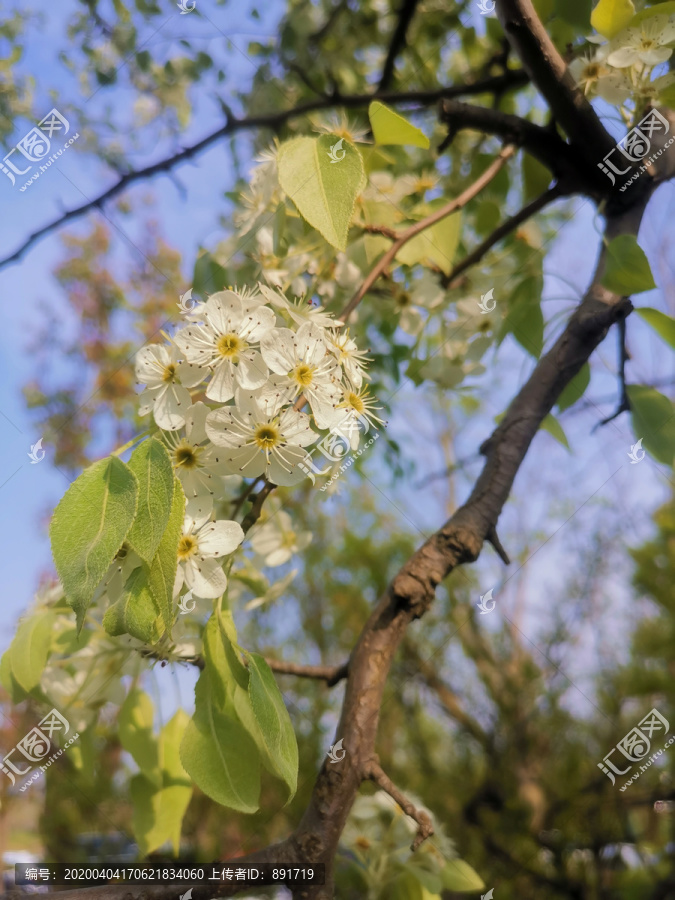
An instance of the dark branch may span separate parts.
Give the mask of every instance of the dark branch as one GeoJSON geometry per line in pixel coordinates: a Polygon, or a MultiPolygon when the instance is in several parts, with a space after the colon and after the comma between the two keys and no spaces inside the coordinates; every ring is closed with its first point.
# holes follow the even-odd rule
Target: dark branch
{"type": "Polygon", "coordinates": [[[630,404],[627,392],[625,373],[625,367],[629,357],[626,345],[626,321],[624,319],[619,321],[618,325],[619,361],[619,371],[618,369],[620,391],[619,398],[619,404],[614,413],[597,423],[593,430],[603,426],[614,420],[625,411],[630,411],[630,404]]]}
{"type": "Polygon", "coordinates": [[[168,158],[144,168],[127,173],[115,184],[93,199],[65,213],[34,232],[10,255],[0,260],[0,268],[20,259],[26,251],[41,239],[68,222],[78,218],[108,202],[136,183],[170,171],[173,167],[199,154],[217,141],[240,131],[263,128],[269,128],[276,132],[288,122],[315,111],[337,107],[352,108],[365,108],[374,99],[380,99],[389,103],[417,103],[420,107],[433,105],[442,98],[475,95],[519,87],[527,83],[528,78],[523,71],[510,71],[504,75],[483,79],[472,84],[442,88],[428,91],[384,92],[323,98],[280,112],[255,115],[240,119],[229,117],[222,127],[191,146],[168,158]]]}
{"type": "Polygon", "coordinates": [[[286,674],[306,678],[325,681],[327,687],[332,687],[348,676],[348,662],[338,666],[315,665],[317,666],[298,664],[266,658],[266,662],[273,671],[279,674],[286,674]]]}
{"type": "Polygon", "coordinates": [[[458,277],[469,268],[482,259],[487,252],[504,237],[513,231],[521,224],[549,204],[563,195],[559,186],[555,185],[533,200],[513,216],[506,220],[491,233],[485,240],[454,267],[448,275],[443,277],[442,281],[443,287],[450,288],[458,287],[458,277]]]}
{"type": "Polygon", "coordinates": [[[566,192],[579,192],[597,197],[597,177],[594,172],[592,180],[588,178],[585,167],[580,165],[578,152],[555,132],[532,123],[521,117],[490,108],[447,99],[441,102],[440,119],[448,125],[450,139],[458,130],[471,129],[487,134],[495,135],[524,149],[551,171],[566,192]]]}
{"type": "Polygon", "coordinates": [[[402,0],[402,4],[398,14],[398,18],[384,64],[378,90],[383,92],[389,88],[394,74],[395,64],[398,56],[406,46],[406,36],[408,28],[416,10],[419,0],[402,0]]]}
{"type": "Polygon", "coordinates": [[[615,146],[615,141],[605,129],[593,108],[575,82],[568,70],[566,63],[552,42],[536,13],[531,0],[497,0],[497,14],[507,38],[532,81],[546,101],[554,120],[561,126],[574,146],[579,159],[583,161],[590,177],[595,176],[603,193],[607,193],[606,181],[596,166],[615,146]]]}

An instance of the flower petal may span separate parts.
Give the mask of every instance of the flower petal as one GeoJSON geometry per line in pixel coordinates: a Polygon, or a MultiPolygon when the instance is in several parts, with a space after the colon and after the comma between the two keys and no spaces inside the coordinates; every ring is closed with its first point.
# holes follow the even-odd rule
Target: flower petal
{"type": "Polygon", "coordinates": [[[215,559],[208,559],[200,560],[192,558],[185,563],[185,580],[188,587],[197,596],[204,599],[216,599],[223,594],[227,586],[227,579],[220,563],[215,559]]]}
{"type": "Polygon", "coordinates": [[[153,408],[154,419],[157,425],[164,430],[172,431],[182,427],[185,423],[185,416],[191,404],[191,397],[186,388],[176,384],[168,384],[165,390],[157,394],[153,408]]]}
{"type": "Polygon", "coordinates": [[[280,375],[285,375],[296,365],[295,336],[291,330],[286,328],[278,328],[263,337],[260,342],[260,348],[264,361],[273,372],[280,375]]]}
{"type": "Polygon", "coordinates": [[[254,390],[260,388],[266,383],[269,373],[268,369],[260,353],[256,351],[252,351],[241,356],[238,362],[236,373],[236,380],[241,387],[247,390],[254,390]]]}
{"type": "Polygon", "coordinates": [[[210,522],[203,526],[197,534],[198,546],[198,556],[203,557],[221,557],[234,552],[244,539],[244,533],[238,522],[229,520],[219,520],[215,522],[210,522]]]}
{"type": "Polygon", "coordinates": [[[227,359],[223,359],[214,367],[212,376],[205,393],[209,399],[224,403],[233,398],[235,388],[233,363],[227,359]]]}

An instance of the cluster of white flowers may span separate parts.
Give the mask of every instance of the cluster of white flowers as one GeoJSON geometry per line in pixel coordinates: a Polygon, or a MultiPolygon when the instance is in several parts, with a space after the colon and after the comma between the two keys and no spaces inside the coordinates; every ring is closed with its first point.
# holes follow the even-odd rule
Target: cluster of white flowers
{"type": "Polygon", "coordinates": [[[224,289],[185,314],[186,322],[165,344],[146,345],[136,357],[136,377],[145,387],[140,397],[140,413],[152,415],[163,436],[187,499],[185,526],[179,549],[179,592],[183,583],[201,598],[219,597],[227,584],[219,559],[233,552],[244,538],[237,522],[212,521],[214,499],[222,499],[228,478],[264,478],[275,485],[296,485],[312,471],[308,448],[325,432],[347,433],[358,442],[358,421],[378,422],[373,401],[364,385],[366,355],[330,315],[304,301],[289,302],[281,292],[260,284],[256,290],[224,289]]]}
{"type": "Polygon", "coordinates": [[[652,70],[669,59],[673,51],[669,45],[675,42],[675,15],[653,15],[635,26],[626,28],[590,53],[571,62],[570,71],[579,86],[587,94],[596,94],[610,103],[619,105],[629,99],[640,100],[657,99],[660,92],[675,82],[675,73],[668,73],[651,81],[652,70]]]}

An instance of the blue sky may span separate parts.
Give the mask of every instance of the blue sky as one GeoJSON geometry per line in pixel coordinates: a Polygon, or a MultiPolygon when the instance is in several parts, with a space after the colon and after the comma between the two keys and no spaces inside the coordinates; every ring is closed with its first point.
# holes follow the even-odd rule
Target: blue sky
{"type": "MultiPolygon", "coordinates": [[[[526,568],[529,590],[535,597],[523,624],[534,635],[546,610],[546,599],[560,583],[561,568],[568,564],[562,539],[569,528],[584,529],[590,509],[604,498],[619,498],[635,544],[649,532],[651,510],[668,495],[666,469],[650,460],[632,467],[626,454],[634,440],[627,416],[591,434],[594,423],[613,409],[616,395],[616,341],[613,335],[599,351],[589,396],[608,400],[601,408],[563,417],[573,455],[546,434],[540,434],[516,481],[514,499],[502,517],[508,531],[522,532],[523,542],[541,530],[540,550],[526,568]],[[566,525],[570,505],[575,513],[566,525]]],[[[0,534],[5,599],[0,608],[0,650],[11,640],[17,618],[31,599],[39,573],[51,564],[46,529],[49,513],[69,484],[67,478],[52,465],[49,446],[45,460],[32,466],[27,452],[39,437],[22,402],[21,387],[35,371],[28,347],[40,325],[45,304],[67,321],[71,314],[51,273],[62,256],[58,235],[52,235],[32,248],[22,260],[1,272],[4,319],[0,339],[0,534]]],[[[176,174],[186,189],[186,200],[164,175],[135,189],[138,197],[150,188],[156,197],[155,214],[168,238],[181,247],[186,263],[183,283],[174,285],[177,297],[187,288],[197,247],[215,231],[223,205],[222,193],[232,185],[233,170],[227,146],[218,144],[191,162],[177,167],[176,174]]],[[[23,194],[0,175],[5,214],[1,224],[3,254],[14,249],[23,237],[64,210],[82,203],[116,180],[89,156],[69,151],[23,194]]],[[[208,10],[208,20],[172,13],[150,43],[177,39],[185,33],[203,36],[204,47],[222,48],[224,34],[232,41],[223,96],[229,100],[234,89],[244,88],[255,70],[244,49],[252,36],[273,36],[278,5],[266,6],[260,23],[251,22],[236,3],[226,9],[198,0],[199,9],[208,10]]],[[[546,263],[545,316],[569,309],[583,291],[594,265],[601,225],[588,202],[574,200],[575,218],[561,229],[546,263]]],[[[34,6],[45,16],[45,28],[32,39],[22,66],[36,77],[37,108],[46,111],[60,102],[48,99],[51,92],[68,97],[74,81],[56,63],[55,52],[73,3],[50,4],[47,0],[34,6]]],[[[501,412],[534,363],[507,341],[500,352],[498,368],[486,376],[491,382],[485,414],[466,424],[456,439],[457,457],[471,456],[490,431],[493,417],[501,412]]],[[[436,529],[448,511],[446,486],[438,481],[421,490],[408,486],[392,491],[374,459],[369,460],[367,474],[380,489],[383,504],[393,503],[421,535],[436,529]]],[[[663,187],[651,205],[639,240],[652,260],[657,282],[668,289],[638,296],[636,303],[674,312],[673,275],[661,261],[675,190],[672,184],[663,187]]],[[[397,394],[397,409],[389,427],[410,456],[424,459],[424,473],[444,468],[429,422],[419,422],[420,392],[409,383],[397,394]]],[[[646,383],[667,376],[668,350],[643,322],[631,317],[628,337],[634,357],[628,369],[631,382],[646,383]]],[[[625,640],[616,613],[627,600],[624,572],[618,572],[614,584],[608,585],[608,621],[606,631],[594,637],[580,657],[582,669],[592,668],[593,642],[625,640]]],[[[488,548],[476,566],[482,593],[490,587],[515,591],[516,578],[488,548]]],[[[180,142],[186,146],[213,130],[215,109],[198,101],[194,120],[180,142]]],[[[165,143],[139,150],[132,162],[141,167],[169,154],[171,146],[165,143]]],[[[464,500],[471,480],[459,479],[456,500],[464,500]]],[[[241,159],[247,161],[247,138],[238,140],[241,159]]],[[[468,467],[474,477],[482,465],[478,459],[468,467]]],[[[17,141],[30,126],[25,122],[16,129],[17,141]]],[[[115,219],[116,228],[129,229],[128,220],[115,219]]],[[[135,236],[131,230],[127,239],[133,247],[135,236]]]]}

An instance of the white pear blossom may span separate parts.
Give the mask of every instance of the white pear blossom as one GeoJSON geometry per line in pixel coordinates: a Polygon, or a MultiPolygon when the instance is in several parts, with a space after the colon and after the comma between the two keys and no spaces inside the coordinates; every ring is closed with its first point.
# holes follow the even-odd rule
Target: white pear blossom
{"type": "Polygon", "coordinates": [[[599,80],[610,73],[610,69],[606,63],[607,51],[607,46],[605,45],[572,60],[569,66],[569,70],[577,85],[587,95],[596,88],[599,80]]]}
{"type": "Polygon", "coordinates": [[[174,339],[176,344],[185,354],[188,361],[211,370],[211,378],[206,390],[206,397],[222,403],[233,398],[237,384],[249,390],[261,387],[267,379],[268,371],[258,351],[254,347],[275,325],[274,312],[265,306],[245,307],[240,297],[234,291],[226,290],[211,296],[205,304],[203,314],[205,325],[189,325],[177,332],[174,339]]]}
{"type": "Polygon", "coordinates": [[[395,204],[415,191],[417,179],[414,175],[405,175],[395,178],[389,171],[377,171],[371,173],[369,177],[369,183],[362,196],[366,200],[373,200],[377,201],[388,200],[395,204]]]}
{"type": "Polygon", "coordinates": [[[349,335],[349,329],[332,328],[325,334],[328,349],[336,358],[338,363],[343,369],[350,382],[357,390],[361,388],[364,377],[368,378],[364,365],[369,359],[366,355],[368,351],[360,351],[356,343],[349,335]]]}
{"type": "Polygon", "coordinates": [[[339,394],[339,367],[333,355],[329,353],[322,329],[313,324],[307,323],[300,326],[296,332],[285,328],[278,328],[271,334],[263,337],[260,345],[263,358],[268,367],[278,377],[271,377],[262,394],[265,399],[273,397],[275,402],[291,402],[301,394],[307,398],[319,428],[328,428],[324,413],[326,407],[334,405],[336,398],[339,394]]]}
{"type": "Polygon", "coordinates": [[[334,326],[336,322],[330,313],[325,313],[322,306],[314,306],[304,298],[297,299],[295,303],[291,302],[280,292],[260,283],[258,287],[268,302],[273,306],[291,323],[299,325],[310,323],[322,328],[334,326]]]}
{"type": "Polygon", "coordinates": [[[227,520],[201,522],[187,515],[184,521],[183,532],[178,545],[178,570],[174,593],[179,593],[183,583],[197,596],[206,599],[215,599],[221,596],[227,587],[227,578],[222,568],[221,558],[233,553],[244,539],[244,533],[238,522],[227,520]]]}
{"type": "Polygon", "coordinates": [[[141,348],[136,358],[136,379],[147,386],[140,396],[139,414],[145,415],[152,410],[157,426],[171,432],[185,425],[185,415],[191,404],[190,394],[185,385],[193,386],[202,380],[204,373],[198,367],[180,361],[176,347],[155,344],[141,348]]]}
{"type": "Polygon", "coordinates": [[[374,413],[382,408],[375,405],[375,401],[365,387],[360,390],[346,389],[341,400],[331,411],[325,414],[331,423],[330,428],[334,435],[343,437],[349,443],[352,451],[358,448],[361,433],[367,433],[370,427],[383,424],[383,420],[374,413]]]}
{"type": "Polygon", "coordinates": [[[279,410],[260,399],[259,394],[238,392],[235,398],[235,406],[218,408],[207,416],[206,431],[213,443],[227,449],[225,456],[232,473],[254,478],[263,475],[273,483],[287,486],[299,483],[306,475],[301,465],[305,466],[309,458],[304,448],[316,440],[307,415],[290,408],[279,410]]]}
{"type": "Polygon", "coordinates": [[[299,553],[311,543],[312,535],[310,531],[295,533],[290,515],[285,510],[278,508],[267,521],[257,527],[251,538],[251,545],[258,558],[256,561],[262,566],[273,567],[282,565],[289,561],[294,555],[299,553]]]}
{"type": "Polygon", "coordinates": [[[673,51],[667,45],[675,41],[675,16],[656,15],[648,18],[636,26],[627,28],[614,37],[610,42],[607,58],[609,65],[619,68],[626,68],[640,63],[651,68],[662,63],[669,59],[673,51]]]}
{"type": "Polygon", "coordinates": [[[186,413],[185,434],[181,437],[175,432],[166,435],[165,439],[175,471],[181,481],[187,502],[186,509],[188,514],[197,518],[210,515],[213,507],[213,498],[216,488],[220,488],[222,484],[221,476],[227,476],[231,473],[223,458],[222,450],[216,447],[209,441],[206,431],[206,418],[211,409],[200,401],[191,406],[186,413]]]}

